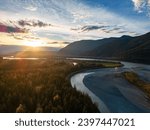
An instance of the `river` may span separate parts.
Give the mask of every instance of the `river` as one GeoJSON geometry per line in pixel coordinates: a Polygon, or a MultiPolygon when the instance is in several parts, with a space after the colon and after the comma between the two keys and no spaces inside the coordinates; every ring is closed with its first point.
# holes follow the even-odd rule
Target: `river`
{"type": "Polygon", "coordinates": [[[28,58],[15,57],[11,56],[12,57],[3,57],[3,60],[46,60],[48,58],[36,58],[34,57],[30,58],[26,57],[28,58]]]}
{"type": "Polygon", "coordinates": [[[148,82],[150,82],[150,65],[139,64],[126,62],[120,62],[125,65],[124,66],[119,68],[104,68],[93,70],[88,70],[84,72],[80,73],[77,74],[71,77],[71,83],[74,88],[75,86],[77,90],[82,91],[82,92],[87,94],[91,97],[92,101],[96,103],[97,104],[100,111],[104,113],[110,113],[108,112],[115,113],[145,113],[150,112],[150,100],[148,100],[148,98],[145,93],[135,86],[131,84],[122,77],[118,76],[121,72],[128,71],[133,71],[137,73],[144,80],[148,82]]]}

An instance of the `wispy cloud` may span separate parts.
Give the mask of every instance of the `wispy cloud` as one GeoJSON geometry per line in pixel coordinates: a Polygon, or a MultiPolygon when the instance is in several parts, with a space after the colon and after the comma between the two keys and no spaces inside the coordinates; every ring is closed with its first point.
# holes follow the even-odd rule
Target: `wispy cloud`
{"type": "MultiPolygon", "coordinates": [[[[49,43],[53,42],[53,44],[56,42],[70,42],[78,40],[87,39],[96,39],[110,37],[117,37],[123,35],[132,35],[132,36],[148,32],[150,30],[150,26],[149,21],[142,20],[138,20],[131,17],[125,17],[122,15],[117,14],[117,12],[113,12],[107,8],[107,9],[103,6],[93,6],[88,5],[82,0],[24,0],[20,1],[16,0],[0,0],[0,18],[1,18],[0,22],[5,23],[5,25],[13,27],[24,28],[29,29],[31,34],[30,35],[36,38],[43,39],[49,43]]],[[[136,11],[144,11],[144,7],[149,8],[150,6],[150,0],[130,0],[130,5],[132,9],[133,7],[131,3],[133,2],[136,11]]],[[[18,36],[13,38],[18,41],[22,38],[25,39],[29,39],[36,40],[29,37],[25,38],[25,36],[18,36]]],[[[96,0],[100,3],[100,0],[96,0]]]]}
{"type": "Polygon", "coordinates": [[[18,28],[19,27],[8,26],[0,23],[0,32],[9,33],[25,33],[26,31],[26,29],[18,28]]]}
{"type": "MultiPolygon", "coordinates": [[[[132,31],[130,31],[123,26],[119,25],[121,26],[117,25],[112,25],[110,26],[109,24],[103,23],[101,23],[97,25],[86,25],[81,27],[75,28],[71,28],[71,30],[77,32],[81,34],[84,33],[84,34],[86,33],[85,37],[87,35],[89,35],[87,34],[91,32],[92,33],[102,34],[113,35],[111,34],[115,35],[119,35],[118,34],[122,35],[124,34],[133,35],[133,36],[137,35],[137,33],[132,31]]],[[[95,38],[99,38],[97,37],[99,36],[95,37],[95,38]]]]}
{"type": "Polygon", "coordinates": [[[21,20],[17,21],[13,21],[15,22],[19,23],[17,24],[23,27],[27,26],[32,27],[44,27],[53,26],[50,24],[46,23],[39,20],[21,20]]]}
{"type": "Polygon", "coordinates": [[[23,8],[30,11],[36,11],[38,8],[31,5],[23,8]]]}
{"type": "Polygon", "coordinates": [[[96,25],[98,26],[94,25],[86,25],[88,26],[83,26],[80,30],[83,32],[88,31],[86,32],[90,31],[97,30],[109,27],[107,26],[102,26],[96,25]]]}
{"type": "Polygon", "coordinates": [[[149,12],[147,13],[150,14],[150,0],[132,0],[133,3],[136,11],[138,11],[140,13],[144,11],[145,11],[149,12]]]}

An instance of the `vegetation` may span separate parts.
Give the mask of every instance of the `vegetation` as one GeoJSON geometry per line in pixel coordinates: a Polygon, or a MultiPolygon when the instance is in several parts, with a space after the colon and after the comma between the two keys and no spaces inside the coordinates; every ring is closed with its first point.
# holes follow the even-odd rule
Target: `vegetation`
{"type": "Polygon", "coordinates": [[[123,65],[119,62],[115,62],[105,61],[93,61],[89,60],[88,62],[88,60],[84,61],[76,60],[68,60],[71,61],[73,63],[77,63],[78,68],[82,69],[81,68],[87,69],[94,68],[109,68],[120,67],[123,65]]]}
{"type": "Polygon", "coordinates": [[[75,88],[71,87],[70,81],[66,77],[73,72],[80,70],[84,68],[97,67],[104,67],[103,63],[98,63],[86,62],[84,63],[80,61],[75,66],[72,61],[62,60],[58,59],[48,60],[31,60],[33,61],[27,60],[0,60],[0,112],[99,112],[98,108],[97,108],[96,104],[92,103],[91,99],[86,95],[82,93],[77,91],[75,88]]]}
{"type": "Polygon", "coordinates": [[[127,80],[131,83],[143,90],[148,96],[150,99],[150,82],[146,82],[141,79],[140,78],[136,73],[132,72],[123,72],[123,75],[125,78],[127,80]]]}
{"type": "Polygon", "coordinates": [[[115,62],[103,62],[102,66],[103,64],[103,66],[108,68],[121,67],[123,65],[118,62],[114,63],[115,62]]]}

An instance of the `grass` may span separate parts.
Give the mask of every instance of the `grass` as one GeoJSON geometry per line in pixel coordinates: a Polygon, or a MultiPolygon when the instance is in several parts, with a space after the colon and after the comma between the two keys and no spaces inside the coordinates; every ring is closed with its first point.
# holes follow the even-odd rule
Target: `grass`
{"type": "Polygon", "coordinates": [[[148,96],[150,99],[150,83],[148,82],[143,81],[135,72],[123,72],[123,74],[124,78],[132,84],[136,86],[145,92],[148,96]]]}
{"type": "Polygon", "coordinates": [[[121,67],[122,65],[118,62],[103,62],[102,64],[103,66],[108,68],[121,67]]]}
{"type": "Polygon", "coordinates": [[[82,68],[88,68],[86,69],[95,68],[109,68],[120,67],[123,65],[119,62],[115,62],[103,61],[84,61],[74,60],[70,60],[68,61],[79,63],[77,64],[84,67],[82,68]]]}
{"type": "MultiPolygon", "coordinates": [[[[88,95],[81,93],[71,86],[70,81],[66,77],[72,73],[84,69],[108,67],[109,62],[106,63],[102,62],[87,62],[89,61],[83,62],[79,61],[59,60],[54,59],[52,60],[48,59],[46,60],[37,60],[33,61],[25,60],[0,60],[0,112],[25,112],[29,113],[34,112],[57,112],[61,113],[72,112],[91,112],[99,112],[97,105],[92,102],[88,95]],[[73,62],[77,62],[77,65],[73,65],[73,62]]],[[[117,65],[120,63],[110,63],[109,67],[115,64],[117,65]]]]}

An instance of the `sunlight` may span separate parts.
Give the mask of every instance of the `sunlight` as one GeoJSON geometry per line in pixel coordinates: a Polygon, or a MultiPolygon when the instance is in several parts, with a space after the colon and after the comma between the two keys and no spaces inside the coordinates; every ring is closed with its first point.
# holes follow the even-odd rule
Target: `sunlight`
{"type": "Polygon", "coordinates": [[[37,40],[33,41],[24,41],[24,44],[25,46],[36,47],[44,46],[43,41],[37,40]]]}

